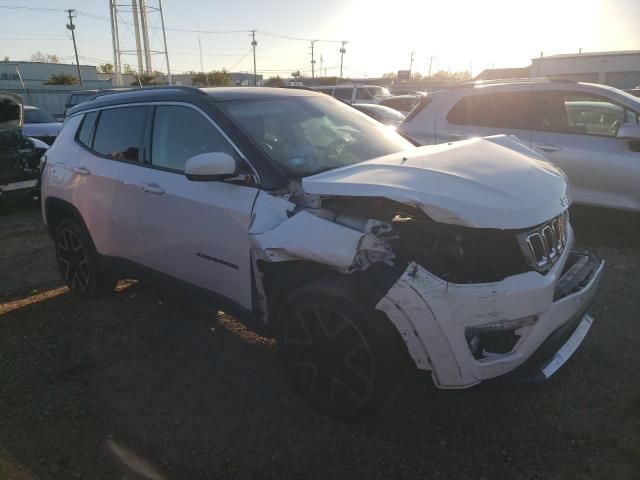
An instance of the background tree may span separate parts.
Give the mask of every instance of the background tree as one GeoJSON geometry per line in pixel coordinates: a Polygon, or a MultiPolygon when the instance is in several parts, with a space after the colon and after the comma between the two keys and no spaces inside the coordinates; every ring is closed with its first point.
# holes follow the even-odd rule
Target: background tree
{"type": "Polygon", "coordinates": [[[154,71],[150,73],[144,73],[139,75],[135,72],[133,73],[134,77],[134,81],[129,85],[136,86],[151,86],[160,85],[163,83],[160,79],[162,72],[154,71]]]}
{"type": "Polygon", "coordinates": [[[125,74],[129,74],[131,75],[136,74],[136,73],[131,66],[132,65],[126,64],[125,64],[123,68],[123,73],[125,74]]]}
{"type": "Polygon", "coordinates": [[[397,73],[395,72],[386,72],[388,73],[383,73],[382,78],[397,79],[397,73]]]}
{"type": "Polygon", "coordinates": [[[471,77],[468,71],[452,72],[441,70],[434,74],[430,77],[427,78],[431,80],[442,81],[457,82],[470,81],[471,77]]]}
{"type": "Polygon", "coordinates": [[[30,60],[33,62],[50,63],[60,63],[59,55],[53,54],[45,54],[38,50],[36,53],[31,54],[30,60]]]}
{"type": "Polygon", "coordinates": [[[109,74],[113,73],[113,65],[109,63],[104,63],[106,64],[102,64],[97,67],[98,71],[98,72],[103,73],[109,73],[109,74]]]}
{"type": "Polygon", "coordinates": [[[217,86],[232,85],[232,80],[230,74],[224,70],[218,71],[212,71],[207,73],[203,72],[191,72],[191,80],[193,85],[206,86],[217,86]]]}
{"type": "Polygon", "coordinates": [[[277,76],[268,78],[264,82],[264,86],[272,87],[276,87],[283,86],[284,82],[282,78],[278,75],[277,76]]]}
{"type": "Polygon", "coordinates": [[[46,85],[73,85],[78,83],[77,79],[75,76],[63,73],[58,74],[52,74],[46,82],[43,83],[46,85]]]}
{"type": "Polygon", "coordinates": [[[423,75],[422,74],[418,72],[414,72],[412,75],[412,80],[416,80],[419,81],[423,79],[423,75]]]}
{"type": "Polygon", "coordinates": [[[4,56],[3,58],[3,62],[7,62],[11,60],[10,59],[9,56],[4,56]]]}

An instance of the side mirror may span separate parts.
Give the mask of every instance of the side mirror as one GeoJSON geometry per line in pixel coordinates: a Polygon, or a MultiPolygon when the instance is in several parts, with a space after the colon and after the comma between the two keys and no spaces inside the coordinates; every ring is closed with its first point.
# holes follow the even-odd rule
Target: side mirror
{"type": "Polygon", "coordinates": [[[621,125],[618,130],[616,137],[621,139],[632,140],[640,140],[640,125],[633,123],[629,122],[621,125]]]}
{"type": "Polygon", "coordinates": [[[209,152],[197,155],[188,159],[185,165],[185,174],[188,179],[194,181],[211,181],[220,180],[237,176],[237,167],[235,159],[229,154],[222,152],[209,152]]]}

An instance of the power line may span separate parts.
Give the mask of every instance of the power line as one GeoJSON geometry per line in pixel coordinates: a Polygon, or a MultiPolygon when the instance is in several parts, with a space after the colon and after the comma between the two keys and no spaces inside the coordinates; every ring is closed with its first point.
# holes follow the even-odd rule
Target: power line
{"type": "Polygon", "coordinates": [[[312,41],[326,43],[340,43],[343,41],[339,40],[321,39],[316,39],[297,37],[279,34],[263,31],[261,29],[260,33],[267,36],[284,39],[298,41],[310,42],[312,41]]]}

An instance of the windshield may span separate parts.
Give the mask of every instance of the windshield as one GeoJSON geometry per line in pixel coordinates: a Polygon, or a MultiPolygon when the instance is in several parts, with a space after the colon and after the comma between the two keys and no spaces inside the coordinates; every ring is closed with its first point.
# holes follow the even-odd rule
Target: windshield
{"type": "Polygon", "coordinates": [[[360,112],[330,97],[318,96],[298,96],[260,100],[238,101],[219,104],[264,153],[289,177],[301,177],[408,149],[415,147],[395,132],[360,112]]]}
{"type": "Polygon", "coordinates": [[[57,123],[57,120],[45,111],[38,109],[29,109],[25,108],[24,113],[24,123],[57,123]]]}

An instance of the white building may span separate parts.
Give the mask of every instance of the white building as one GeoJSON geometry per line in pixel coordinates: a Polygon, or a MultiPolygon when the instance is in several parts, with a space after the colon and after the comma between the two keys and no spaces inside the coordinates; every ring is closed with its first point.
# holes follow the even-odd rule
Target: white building
{"type": "MultiPolygon", "coordinates": [[[[70,64],[16,61],[0,61],[0,88],[7,89],[39,88],[49,79],[52,74],[59,74],[63,73],[78,78],[78,70],[76,65],[70,64]]],[[[83,88],[87,89],[106,88],[111,88],[110,82],[99,80],[97,74],[96,67],[91,65],[80,65],[80,70],[83,82],[83,88]]],[[[80,87],[79,83],[73,86],[78,90],[80,87]]]]}
{"type": "Polygon", "coordinates": [[[605,84],[622,89],[630,89],[640,85],[640,50],[629,51],[595,52],[589,53],[567,54],[554,55],[532,59],[531,77],[546,77],[565,78],[577,81],[605,84]]]}

